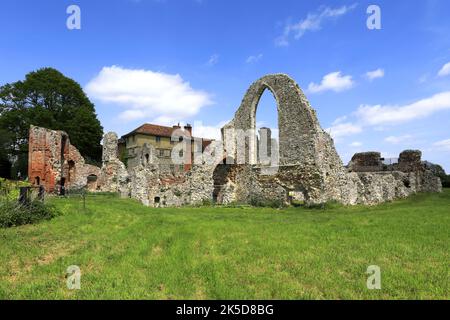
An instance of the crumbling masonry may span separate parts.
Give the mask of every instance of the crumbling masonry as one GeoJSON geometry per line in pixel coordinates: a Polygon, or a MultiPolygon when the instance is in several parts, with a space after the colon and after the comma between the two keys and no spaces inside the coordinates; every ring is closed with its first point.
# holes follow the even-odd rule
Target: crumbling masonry
{"type": "MultiPolygon", "coordinates": [[[[333,200],[347,205],[362,204],[372,205],[399,198],[403,198],[418,192],[442,192],[441,181],[422,163],[420,151],[406,151],[401,154],[398,163],[389,165],[382,164],[380,153],[373,152],[355,155],[349,165],[345,167],[336,151],[332,137],[321,128],[315,113],[301,89],[289,76],[282,74],[266,75],[251,85],[232,121],[222,128],[222,141],[214,141],[206,150],[214,157],[198,156],[189,172],[173,172],[161,168],[154,157],[143,158],[135,165],[127,170],[117,155],[117,135],[113,133],[106,134],[103,143],[103,163],[101,168],[86,165],[76,149],[71,146],[65,133],[32,127],[30,133],[30,180],[44,184],[49,191],[63,180],[70,187],[87,186],[90,190],[118,192],[123,196],[137,199],[148,206],[178,206],[212,202],[220,204],[239,203],[288,203],[295,199],[310,204],[318,204],[333,200]],[[277,102],[279,135],[279,150],[271,150],[272,154],[280,154],[276,165],[261,164],[256,129],[256,109],[264,90],[270,90],[277,102]],[[93,176],[98,176],[94,184],[93,176]]],[[[145,154],[155,154],[154,150],[146,150],[145,154]]]]}

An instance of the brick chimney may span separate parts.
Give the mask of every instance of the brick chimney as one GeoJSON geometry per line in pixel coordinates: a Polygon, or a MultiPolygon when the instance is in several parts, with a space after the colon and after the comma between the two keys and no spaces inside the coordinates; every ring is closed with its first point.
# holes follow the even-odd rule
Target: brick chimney
{"type": "Polygon", "coordinates": [[[189,134],[192,138],[192,126],[190,124],[186,124],[184,127],[184,131],[185,129],[188,133],[189,131],[189,134]]]}

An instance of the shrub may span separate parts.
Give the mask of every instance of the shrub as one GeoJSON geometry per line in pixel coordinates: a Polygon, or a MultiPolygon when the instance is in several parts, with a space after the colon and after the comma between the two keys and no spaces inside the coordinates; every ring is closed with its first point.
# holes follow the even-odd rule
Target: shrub
{"type": "Polygon", "coordinates": [[[334,200],[331,200],[324,203],[320,203],[314,204],[312,203],[306,204],[306,208],[314,210],[323,210],[334,209],[339,208],[344,206],[338,202],[334,200]]]}
{"type": "Polygon", "coordinates": [[[37,201],[33,201],[27,205],[21,205],[17,202],[9,201],[0,201],[0,227],[5,228],[23,225],[36,223],[43,220],[49,220],[53,218],[58,215],[58,211],[52,206],[36,200],[37,201]]]}
{"type": "Polygon", "coordinates": [[[295,207],[300,207],[305,206],[305,201],[297,200],[292,200],[291,203],[292,206],[295,207]]]}
{"type": "Polygon", "coordinates": [[[256,197],[252,197],[250,200],[250,205],[254,207],[264,207],[277,208],[281,208],[285,206],[285,205],[282,201],[278,199],[268,200],[264,200],[256,197]]]}
{"type": "Polygon", "coordinates": [[[204,206],[208,207],[213,205],[212,201],[209,199],[203,199],[202,202],[202,206],[204,206]]]}
{"type": "Polygon", "coordinates": [[[446,175],[446,176],[441,177],[442,185],[444,188],[450,188],[450,175],[446,175]]]}

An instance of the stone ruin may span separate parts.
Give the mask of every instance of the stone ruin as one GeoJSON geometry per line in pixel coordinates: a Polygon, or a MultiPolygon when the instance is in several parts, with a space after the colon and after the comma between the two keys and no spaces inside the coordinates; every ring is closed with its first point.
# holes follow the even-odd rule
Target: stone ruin
{"type": "Polygon", "coordinates": [[[89,191],[94,192],[98,191],[105,192],[120,192],[127,193],[120,187],[126,184],[127,172],[125,165],[118,158],[115,149],[117,149],[117,135],[114,133],[105,134],[103,146],[103,164],[101,168],[90,164],[86,164],[85,160],[77,149],[70,142],[68,134],[63,131],[56,131],[34,126],[31,126],[29,136],[29,150],[28,173],[29,181],[36,185],[43,185],[47,193],[60,193],[62,189],[67,190],[87,189],[89,191]]]}
{"type": "Polygon", "coordinates": [[[48,129],[32,126],[31,125],[29,135],[28,175],[30,182],[36,185],[40,185],[44,186],[46,191],[51,193],[55,192],[59,192],[61,188],[81,188],[86,187],[93,192],[98,189],[98,178],[101,172],[100,168],[92,165],[86,164],[84,159],[76,148],[70,143],[69,136],[64,131],[53,131],[48,129]]]}
{"type": "Polygon", "coordinates": [[[214,202],[220,204],[240,203],[253,204],[274,203],[287,204],[294,200],[302,201],[306,204],[320,204],[330,201],[336,201],[346,205],[364,204],[371,205],[406,197],[417,192],[442,192],[441,181],[422,163],[420,151],[405,151],[401,153],[398,163],[387,165],[383,163],[380,153],[374,152],[356,154],[346,168],[336,151],[333,140],[320,126],[316,113],[295,81],[283,73],[265,76],[253,83],[248,90],[232,121],[222,128],[222,141],[213,141],[206,149],[206,153],[196,157],[189,172],[174,172],[162,168],[153,156],[143,157],[154,154],[153,146],[141,153],[135,164],[128,169],[118,158],[118,136],[114,133],[106,133],[103,143],[103,162],[101,168],[86,165],[76,149],[71,146],[66,133],[32,127],[30,133],[30,180],[38,179],[47,186],[60,183],[64,179],[68,187],[87,186],[88,190],[118,192],[124,197],[134,198],[149,206],[180,206],[214,202]],[[261,142],[256,134],[256,109],[264,90],[270,90],[277,101],[279,136],[278,151],[270,147],[271,137],[261,142]],[[259,147],[267,144],[269,155],[279,155],[274,164],[260,162],[259,147]],[[89,181],[89,177],[97,176],[96,184],[89,181]]]}

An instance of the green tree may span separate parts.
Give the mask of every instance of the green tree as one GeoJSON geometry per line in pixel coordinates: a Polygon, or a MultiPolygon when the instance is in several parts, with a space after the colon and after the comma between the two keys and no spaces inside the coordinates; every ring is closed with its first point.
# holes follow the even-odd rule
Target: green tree
{"type": "Polygon", "coordinates": [[[11,165],[8,152],[9,148],[8,144],[10,140],[10,136],[9,132],[8,132],[2,128],[0,128],[0,177],[7,178],[7,179],[11,178],[11,165]]]}
{"type": "Polygon", "coordinates": [[[15,164],[22,175],[26,175],[27,169],[28,139],[30,125],[39,126],[55,130],[62,130],[68,133],[72,144],[77,147],[83,156],[96,161],[101,160],[101,141],[103,134],[103,129],[97,117],[93,103],[87,97],[78,83],[52,68],[45,68],[26,74],[25,80],[12,83],[0,87],[0,128],[8,134],[0,146],[10,159],[16,159],[15,164]]]}

